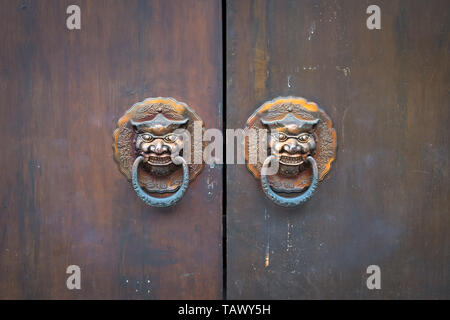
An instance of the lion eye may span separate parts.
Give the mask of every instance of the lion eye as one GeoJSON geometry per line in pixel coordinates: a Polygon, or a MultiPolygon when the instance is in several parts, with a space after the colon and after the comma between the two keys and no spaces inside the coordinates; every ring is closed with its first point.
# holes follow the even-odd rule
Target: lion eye
{"type": "Polygon", "coordinates": [[[171,134],[170,134],[166,136],[165,137],[164,139],[168,142],[173,142],[175,141],[177,137],[175,135],[171,134]]]}
{"type": "Polygon", "coordinates": [[[151,135],[147,134],[143,134],[141,137],[146,141],[148,142],[152,140],[153,139],[151,135]]]}
{"type": "Polygon", "coordinates": [[[306,133],[304,134],[300,134],[302,135],[298,136],[298,141],[301,142],[307,142],[309,140],[310,136],[310,135],[306,133]]]}
{"type": "Polygon", "coordinates": [[[283,133],[274,133],[273,136],[276,140],[280,141],[284,141],[287,140],[287,136],[283,133]]]}

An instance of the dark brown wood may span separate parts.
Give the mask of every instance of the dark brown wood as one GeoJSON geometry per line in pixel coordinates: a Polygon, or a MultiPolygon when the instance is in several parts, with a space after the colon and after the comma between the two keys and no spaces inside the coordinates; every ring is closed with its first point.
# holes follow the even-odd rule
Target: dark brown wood
{"type": "Polygon", "coordinates": [[[317,103],[331,118],[337,133],[338,153],[330,172],[309,201],[301,207],[290,209],[278,207],[265,197],[259,182],[244,166],[227,166],[227,297],[232,299],[401,298],[450,298],[449,167],[448,163],[449,113],[448,97],[449,1],[376,1],[381,9],[381,30],[368,30],[366,26],[366,9],[370,3],[366,1],[264,1],[229,0],[227,8],[227,127],[244,127],[246,119],[264,102],[280,96],[302,96],[317,103]],[[368,290],[366,286],[366,268],[373,263],[381,268],[381,290],[368,290]]]}
{"type": "Polygon", "coordinates": [[[117,168],[112,155],[112,135],[118,120],[131,105],[147,97],[170,96],[187,103],[199,114],[207,127],[221,128],[221,6],[219,1],[162,1],[75,1],[81,7],[81,31],[69,31],[66,27],[66,8],[74,1],[16,1],[2,0],[0,6],[0,135],[1,198],[0,233],[0,298],[61,299],[83,298],[192,299],[222,298],[222,188],[221,168],[207,166],[189,187],[183,199],[173,208],[157,209],[146,206],[135,194],[130,184],[117,168]],[[82,274],[82,289],[70,291],[66,287],[66,267],[72,264],[80,265],[82,274]]]}

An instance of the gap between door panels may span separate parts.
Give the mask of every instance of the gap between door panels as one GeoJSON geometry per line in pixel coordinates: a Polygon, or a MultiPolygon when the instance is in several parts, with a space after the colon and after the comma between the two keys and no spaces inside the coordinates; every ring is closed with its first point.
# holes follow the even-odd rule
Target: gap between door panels
{"type": "MultiPolygon", "coordinates": [[[[227,218],[226,214],[227,212],[226,208],[227,204],[227,167],[225,161],[222,166],[222,184],[223,182],[222,191],[222,262],[222,296],[223,300],[227,300],[227,218]]],[[[222,48],[222,119],[222,126],[224,133],[227,128],[226,116],[227,100],[227,92],[226,88],[227,80],[227,76],[226,72],[227,68],[226,41],[226,24],[227,0],[221,0],[221,16],[222,24],[221,22],[222,48]]],[[[223,159],[226,159],[226,139],[223,139],[223,159]]]]}

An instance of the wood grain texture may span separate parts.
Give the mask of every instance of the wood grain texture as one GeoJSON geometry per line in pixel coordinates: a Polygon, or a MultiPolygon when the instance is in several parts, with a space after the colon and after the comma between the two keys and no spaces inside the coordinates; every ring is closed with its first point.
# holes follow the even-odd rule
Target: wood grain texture
{"type": "Polygon", "coordinates": [[[1,209],[0,222],[0,299],[53,299],[103,298],[112,299],[212,299],[222,297],[222,189],[222,169],[206,167],[189,187],[184,198],[173,208],[158,209],[146,206],[135,194],[131,185],[119,172],[112,156],[112,134],[118,120],[131,105],[147,97],[166,96],[185,102],[195,109],[207,127],[221,128],[221,7],[219,1],[166,1],[80,1],[18,1],[2,0],[0,6],[0,142],[2,174],[0,180],[1,209]],[[66,267],[72,264],[80,265],[82,273],[82,289],[70,291],[66,288],[66,267]],[[66,28],[66,7],[77,3],[81,9],[81,31],[71,31],[66,28]]]}
{"type": "Polygon", "coordinates": [[[449,167],[449,45],[449,1],[376,1],[381,9],[381,30],[367,30],[366,25],[366,8],[373,2],[356,0],[336,1],[269,1],[229,0],[227,6],[227,127],[244,127],[247,119],[258,106],[278,96],[302,96],[319,104],[333,120],[338,139],[337,159],[316,193],[304,206],[291,209],[277,207],[264,196],[259,183],[244,166],[229,166],[227,170],[227,297],[231,299],[281,299],[354,298],[358,299],[413,298],[450,298],[449,167]],[[368,290],[366,286],[366,268],[373,264],[381,266],[381,290],[368,290]]]}

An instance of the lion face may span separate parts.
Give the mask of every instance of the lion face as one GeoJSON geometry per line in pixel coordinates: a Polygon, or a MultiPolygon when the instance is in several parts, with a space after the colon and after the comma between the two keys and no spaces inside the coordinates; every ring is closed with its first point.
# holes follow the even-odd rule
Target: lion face
{"type": "Polygon", "coordinates": [[[316,148],[315,138],[313,132],[304,132],[298,133],[288,127],[275,130],[271,135],[269,141],[269,147],[271,148],[272,154],[278,158],[280,164],[288,166],[296,166],[300,165],[305,161],[306,157],[312,154],[316,148]]]}
{"type": "Polygon", "coordinates": [[[166,130],[161,130],[158,128],[145,128],[147,129],[137,133],[135,143],[136,152],[145,158],[145,162],[152,166],[168,166],[173,163],[172,156],[182,155],[183,143],[181,136],[173,132],[166,130]]]}
{"type": "Polygon", "coordinates": [[[269,151],[272,155],[276,156],[280,165],[279,169],[279,173],[286,175],[295,175],[306,168],[307,163],[306,158],[313,155],[316,148],[316,137],[314,133],[318,121],[300,121],[297,123],[284,123],[277,121],[275,126],[271,126],[271,133],[268,141],[269,151]]]}
{"type": "Polygon", "coordinates": [[[176,121],[165,118],[160,112],[154,119],[142,122],[131,122],[134,130],[136,134],[135,139],[135,148],[136,154],[144,157],[144,166],[151,173],[162,176],[169,175],[180,167],[173,163],[173,159],[177,156],[182,156],[183,148],[184,144],[183,139],[184,126],[188,120],[176,121]]]}
{"type": "Polygon", "coordinates": [[[143,133],[138,133],[136,137],[136,142],[135,146],[138,154],[143,156],[148,164],[154,166],[167,166],[172,164],[172,156],[181,155],[183,144],[182,140],[179,135],[172,133],[168,133],[164,135],[155,135],[149,132],[145,132],[143,133]]]}

